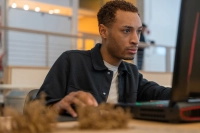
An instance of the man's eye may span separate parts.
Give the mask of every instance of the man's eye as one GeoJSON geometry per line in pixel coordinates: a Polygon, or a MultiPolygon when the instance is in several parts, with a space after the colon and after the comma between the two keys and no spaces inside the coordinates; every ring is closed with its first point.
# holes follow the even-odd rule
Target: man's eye
{"type": "Polygon", "coordinates": [[[140,34],[141,34],[142,30],[138,30],[137,33],[140,34]]]}
{"type": "Polygon", "coordinates": [[[130,33],[130,29],[126,29],[125,28],[124,33],[130,33]]]}

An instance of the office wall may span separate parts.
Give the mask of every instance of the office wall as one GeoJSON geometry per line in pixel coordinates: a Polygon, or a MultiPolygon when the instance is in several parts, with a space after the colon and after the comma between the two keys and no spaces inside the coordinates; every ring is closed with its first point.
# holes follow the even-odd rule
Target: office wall
{"type": "MultiPolygon", "coordinates": [[[[144,23],[147,24],[150,34],[145,35],[147,40],[153,40],[155,41],[155,45],[170,46],[175,47],[176,45],[176,41],[178,29],[179,16],[180,10],[181,0],[144,0],[144,10],[143,14],[144,18],[144,23]]],[[[157,47],[159,48],[146,48],[145,51],[144,70],[147,71],[158,71],[163,72],[166,70],[165,66],[166,66],[165,62],[166,58],[165,57],[167,53],[166,49],[162,47],[157,47]]],[[[171,57],[169,58],[171,59],[170,64],[170,70],[173,71],[174,59],[175,51],[173,48],[170,52],[171,57]]]]}
{"type": "Polygon", "coordinates": [[[66,16],[62,16],[58,15],[50,14],[43,13],[31,11],[26,11],[21,9],[17,9],[9,8],[8,17],[8,26],[13,27],[23,28],[28,29],[38,30],[50,32],[66,33],[70,33],[71,31],[71,18],[66,16]]]}
{"type": "MultiPolygon", "coordinates": [[[[46,67],[17,67],[13,66],[11,67],[6,67],[7,77],[4,78],[5,81],[4,82],[8,84],[26,86],[39,88],[43,82],[50,68],[46,67]]],[[[171,86],[172,82],[172,73],[166,73],[152,72],[148,72],[140,71],[144,78],[148,79],[150,81],[154,81],[159,84],[165,86],[171,86]]]]}
{"type": "Polygon", "coordinates": [[[175,46],[176,42],[177,33],[179,17],[181,0],[144,0],[144,22],[147,24],[150,31],[150,33],[147,37],[152,40],[155,40],[156,44],[158,44],[168,46],[175,46]]]}
{"type": "MultiPolygon", "coordinates": [[[[14,31],[8,31],[7,44],[8,51],[7,56],[7,65],[12,66],[46,66],[46,51],[49,50],[49,57],[48,66],[52,65],[61,53],[72,48],[71,45],[71,39],[65,37],[49,36],[44,35],[40,34],[20,32],[14,31]],[[48,41],[48,49],[46,45],[48,41]]],[[[59,33],[66,34],[71,34],[72,28],[72,22],[71,17],[64,16],[44,13],[37,12],[31,11],[26,11],[22,9],[18,9],[8,8],[8,21],[7,25],[10,27],[22,28],[25,29],[38,30],[42,31],[59,33]]],[[[70,0],[61,0],[57,1],[53,0],[37,0],[43,2],[65,6],[70,6],[70,0]]]]}

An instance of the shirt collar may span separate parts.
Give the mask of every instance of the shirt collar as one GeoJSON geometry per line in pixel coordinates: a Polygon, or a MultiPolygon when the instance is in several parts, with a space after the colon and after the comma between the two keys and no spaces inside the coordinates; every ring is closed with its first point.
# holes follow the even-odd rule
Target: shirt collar
{"type": "Polygon", "coordinates": [[[127,68],[126,63],[123,61],[122,61],[119,66],[118,70],[121,72],[127,72],[129,75],[130,73],[127,68]]]}
{"type": "MultiPolygon", "coordinates": [[[[103,59],[101,55],[100,50],[102,44],[98,43],[97,43],[94,48],[91,49],[91,54],[92,62],[94,69],[99,70],[108,70],[108,69],[104,64],[103,59]]],[[[118,70],[121,72],[126,72],[130,73],[129,72],[127,69],[127,67],[124,61],[122,61],[119,66],[118,70]]]]}

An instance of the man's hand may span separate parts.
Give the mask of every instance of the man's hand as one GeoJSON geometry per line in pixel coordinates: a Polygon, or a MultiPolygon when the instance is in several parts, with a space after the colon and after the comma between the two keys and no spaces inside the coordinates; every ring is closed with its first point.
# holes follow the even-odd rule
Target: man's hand
{"type": "Polygon", "coordinates": [[[98,104],[95,98],[90,93],[82,91],[78,91],[76,92],[72,92],[66,96],[60,101],[54,104],[53,106],[59,113],[63,111],[64,110],[69,111],[67,112],[73,116],[73,117],[77,117],[77,113],[75,111],[72,107],[71,105],[73,104],[77,106],[84,106],[89,105],[94,106],[98,106],[98,104]]]}

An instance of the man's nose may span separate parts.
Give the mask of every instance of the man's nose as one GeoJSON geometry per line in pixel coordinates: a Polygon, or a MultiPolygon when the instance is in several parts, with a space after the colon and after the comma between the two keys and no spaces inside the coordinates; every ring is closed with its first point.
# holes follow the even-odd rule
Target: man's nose
{"type": "Polygon", "coordinates": [[[138,44],[139,42],[140,37],[138,33],[137,32],[133,32],[130,39],[130,43],[134,44],[138,44]]]}

